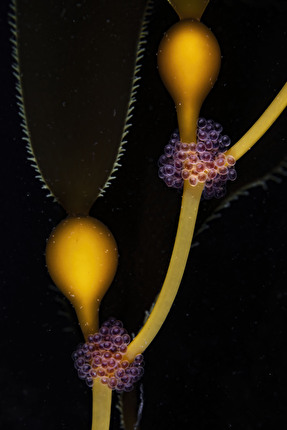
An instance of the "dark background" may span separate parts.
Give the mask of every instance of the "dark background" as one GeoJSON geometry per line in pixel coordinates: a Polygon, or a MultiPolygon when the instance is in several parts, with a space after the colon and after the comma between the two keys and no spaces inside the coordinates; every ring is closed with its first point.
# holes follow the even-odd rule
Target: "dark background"
{"type": "MultiPolygon", "coordinates": [[[[165,324],[145,354],[143,429],[191,428],[196,430],[219,429],[249,430],[283,428],[287,426],[286,400],[287,364],[286,346],[287,330],[286,243],[287,236],[286,169],[286,115],[283,114],[254,148],[237,164],[238,180],[228,188],[227,198],[234,198],[228,207],[218,209],[225,201],[202,202],[194,242],[180,290],[165,324]],[[217,215],[200,234],[200,228],[213,213],[217,215]],[[238,192],[243,187],[249,187],[247,192],[238,192]]],[[[90,429],[91,391],[78,379],[71,360],[71,353],[82,339],[76,318],[70,305],[52,284],[45,268],[44,252],[46,240],[52,229],[65,215],[60,206],[47,197],[28,162],[17,112],[7,18],[9,1],[1,1],[1,125],[1,264],[0,429],[90,429]]],[[[157,74],[156,51],[162,35],[178,19],[167,1],[157,0],[150,20],[146,54],[142,64],[142,78],[122,166],[107,193],[93,207],[92,213],[110,228],[117,240],[120,253],[119,269],[114,282],[102,304],[102,321],[112,314],[123,320],[127,330],[135,333],[140,329],[146,309],[150,307],[163,281],[174,240],[181,199],[181,193],[167,188],[157,177],[157,161],[176,124],[175,109],[157,74]]],[[[222,50],[222,68],[218,81],[203,106],[202,115],[222,123],[227,133],[235,143],[267,107],[286,80],[286,4],[282,1],[258,2],[213,0],[201,20],[216,34],[222,50]]],[[[119,429],[118,412],[113,410],[111,429],[119,429]]]]}

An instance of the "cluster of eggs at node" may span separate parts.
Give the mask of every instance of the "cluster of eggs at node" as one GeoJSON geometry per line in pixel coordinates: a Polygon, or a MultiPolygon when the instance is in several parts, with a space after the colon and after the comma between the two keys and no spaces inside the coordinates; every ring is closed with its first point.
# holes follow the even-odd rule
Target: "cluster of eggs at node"
{"type": "Polygon", "coordinates": [[[235,161],[234,157],[225,153],[231,142],[227,135],[222,135],[223,127],[218,123],[212,120],[207,120],[199,117],[197,131],[197,143],[185,143],[180,141],[178,132],[173,133],[169,142],[164,149],[164,153],[159,160],[159,177],[170,187],[181,189],[183,186],[184,180],[188,180],[191,186],[195,186],[199,183],[205,183],[203,194],[204,198],[209,199],[214,197],[219,198],[225,194],[227,180],[235,181],[237,174],[234,167],[235,161]]]}
{"type": "Polygon", "coordinates": [[[109,318],[101,327],[98,333],[89,336],[88,341],[84,344],[79,346],[72,356],[75,367],[78,372],[78,376],[85,381],[89,387],[93,387],[93,381],[97,378],[104,384],[110,388],[119,392],[126,391],[132,391],[134,383],[138,381],[144,372],[143,367],[144,363],[142,354],[138,354],[132,363],[123,358],[131,338],[123,327],[122,322],[113,318],[109,318]]]}

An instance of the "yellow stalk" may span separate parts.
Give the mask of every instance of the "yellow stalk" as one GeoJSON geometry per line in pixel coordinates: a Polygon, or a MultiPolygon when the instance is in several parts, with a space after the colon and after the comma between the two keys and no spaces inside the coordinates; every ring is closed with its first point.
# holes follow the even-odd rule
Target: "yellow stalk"
{"type": "Polygon", "coordinates": [[[242,138],[227,151],[226,155],[231,155],[237,160],[245,154],[263,135],[270,127],[275,121],[282,112],[287,105],[287,84],[286,82],[282,89],[261,116],[249,130],[244,134],[242,138]]]}
{"type": "Polygon", "coordinates": [[[110,424],[111,403],[112,399],[112,390],[107,386],[101,383],[99,380],[95,379],[93,386],[93,393],[92,426],[92,430],[109,430],[110,424]]]}
{"type": "Polygon", "coordinates": [[[201,196],[204,184],[199,184],[195,187],[190,186],[185,180],[180,217],[174,246],[168,270],[162,288],[155,305],[147,321],[141,330],[128,347],[125,358],[132,362],[137,354],[142,353],[149,345],[157,334],[165,320],[170,310],[179,288],[186,264],[191,244],[201,196]]]}

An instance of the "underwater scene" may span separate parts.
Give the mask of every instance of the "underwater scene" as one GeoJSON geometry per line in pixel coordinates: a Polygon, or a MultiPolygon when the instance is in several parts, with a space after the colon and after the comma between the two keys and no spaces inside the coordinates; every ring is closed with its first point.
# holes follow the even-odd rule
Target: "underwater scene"
{"type": "MultiPolygon", "coordinates": [[[[0,428],[10,429],[77,430],[133,430],[190,428],[196,430],[252,430],[285,428],[287,424],[286,402],[287,398],[287,289],[286,285],[287,249],[287,170],[286,111],[282,112],[254,146],[241,156],[232,155],[232,147],[253,125],[276,97],[286,82],[286,21],[287,7],[284,1],[178,0],[65,1],[3,0],[0,5],[1,81],[2,98],[0,116],[2,166],[1,171],[2,194],[1,223],[3,230],[1,251],[0,428]],[[205,24],[207,39],[216,38],[214,51],[219,48],[210,85],[195,110],[193,132],[205,149],[196,148],[196,178],[186,171],[177,176],[177,165],[182,166],[185,150],[193,151],[182,135],[189,135],[189,122],[181,119],[177,91],[169,87],[168,67],[161,58],[161,41],[173,25],[185,25],[191,5],[195,5],[195,26],[205,24]],[[73,267],[64,259],[68,252],[54,257],[55,228],[68,216],[68,221],[81,217],[99,220],[100,235],[107,235],[115,252],[112,262],[108,261],[107,283],[97,296],[72,294],[62,279],[62,268],[74,276],[73,267]],[[182,202],[188,186],[192,189],[205,186],[202,194],[194,195],[195,214],[184,220],[192,244],[187,246],[186,265],[179,260],[174,263],[179,288],[163,310],[153,312],[162,315],[148,326],[147,320],[165,282],[177,232],[182,202]],[[102,376],[98,367],[92,371],[88,349],[102,359],[119,360],[120,368],[102,376]],[[209,123],[218,139],[210,151],[204,137],[209,123]],[[151,339],[136,343],[143,326],[156,333],[151,339]],[[106,334],[108,329],[113,338],[114,351],[107,337],[102,347],[94,333],[106,334]],[[207,168],[209,162],[219,167],[213,178],[207,168]],[[227,159],[224,173],[218,160],[227,159]],[[220,186],[215,185],[219,172],[221,176],[220,186]],[[85,314],[88,301],[92,304],[85,314]]],[[[196,84],[207,73],[203,66],[198,72],[196,84]]],[[[84,270],[80,278],[84,279],[89,270],[84,270]]]]}

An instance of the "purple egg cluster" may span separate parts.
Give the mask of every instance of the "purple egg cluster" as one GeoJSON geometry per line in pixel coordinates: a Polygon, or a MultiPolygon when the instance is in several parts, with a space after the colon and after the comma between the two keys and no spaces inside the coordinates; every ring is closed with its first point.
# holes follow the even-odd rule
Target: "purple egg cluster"
{"type": "Polygon", "coordinates": [[[212,120],[207,120],[203,118],[199,118],[197,132],[197,143],[185,143],[180,141],[178,132],[173,133],[169,142],[164,149],[164,153],[159,160],[159,177],[164,180],[167,186],[179,189],[183,187],[184,180],[188,180],[191,186],[195,186],[199,183],[205,183],[203,194],[204,199],[218,198],[222,197],[226,191],[226,183],[228,180],[235,181],[237,174],[234,167],[235,161],[233,156],[225,154],[231,142],[230,138],[226,135],[222,134],[223,128],[220,124],[212,120]]]}
{"type": "Polygon", "coordinates": [[[138,354],[132,363],[124,359],[124,355],[127,350],[127,346],[130,342],[130,338],[123,326],[122,322],[111,317],[109,320],[103,323],[98,333],[89,336],[87,342],[79,346],[72,356],[75,367],[78,372],[78,376],[85,381],[89,387],[93,387],[93,381],[97,378],[104,384],[110,388],[119,392],[126,391],[132,391],[134,383],[138,381],[144,372],[143,367],[144,363],[142,354],[138,354]]]}

